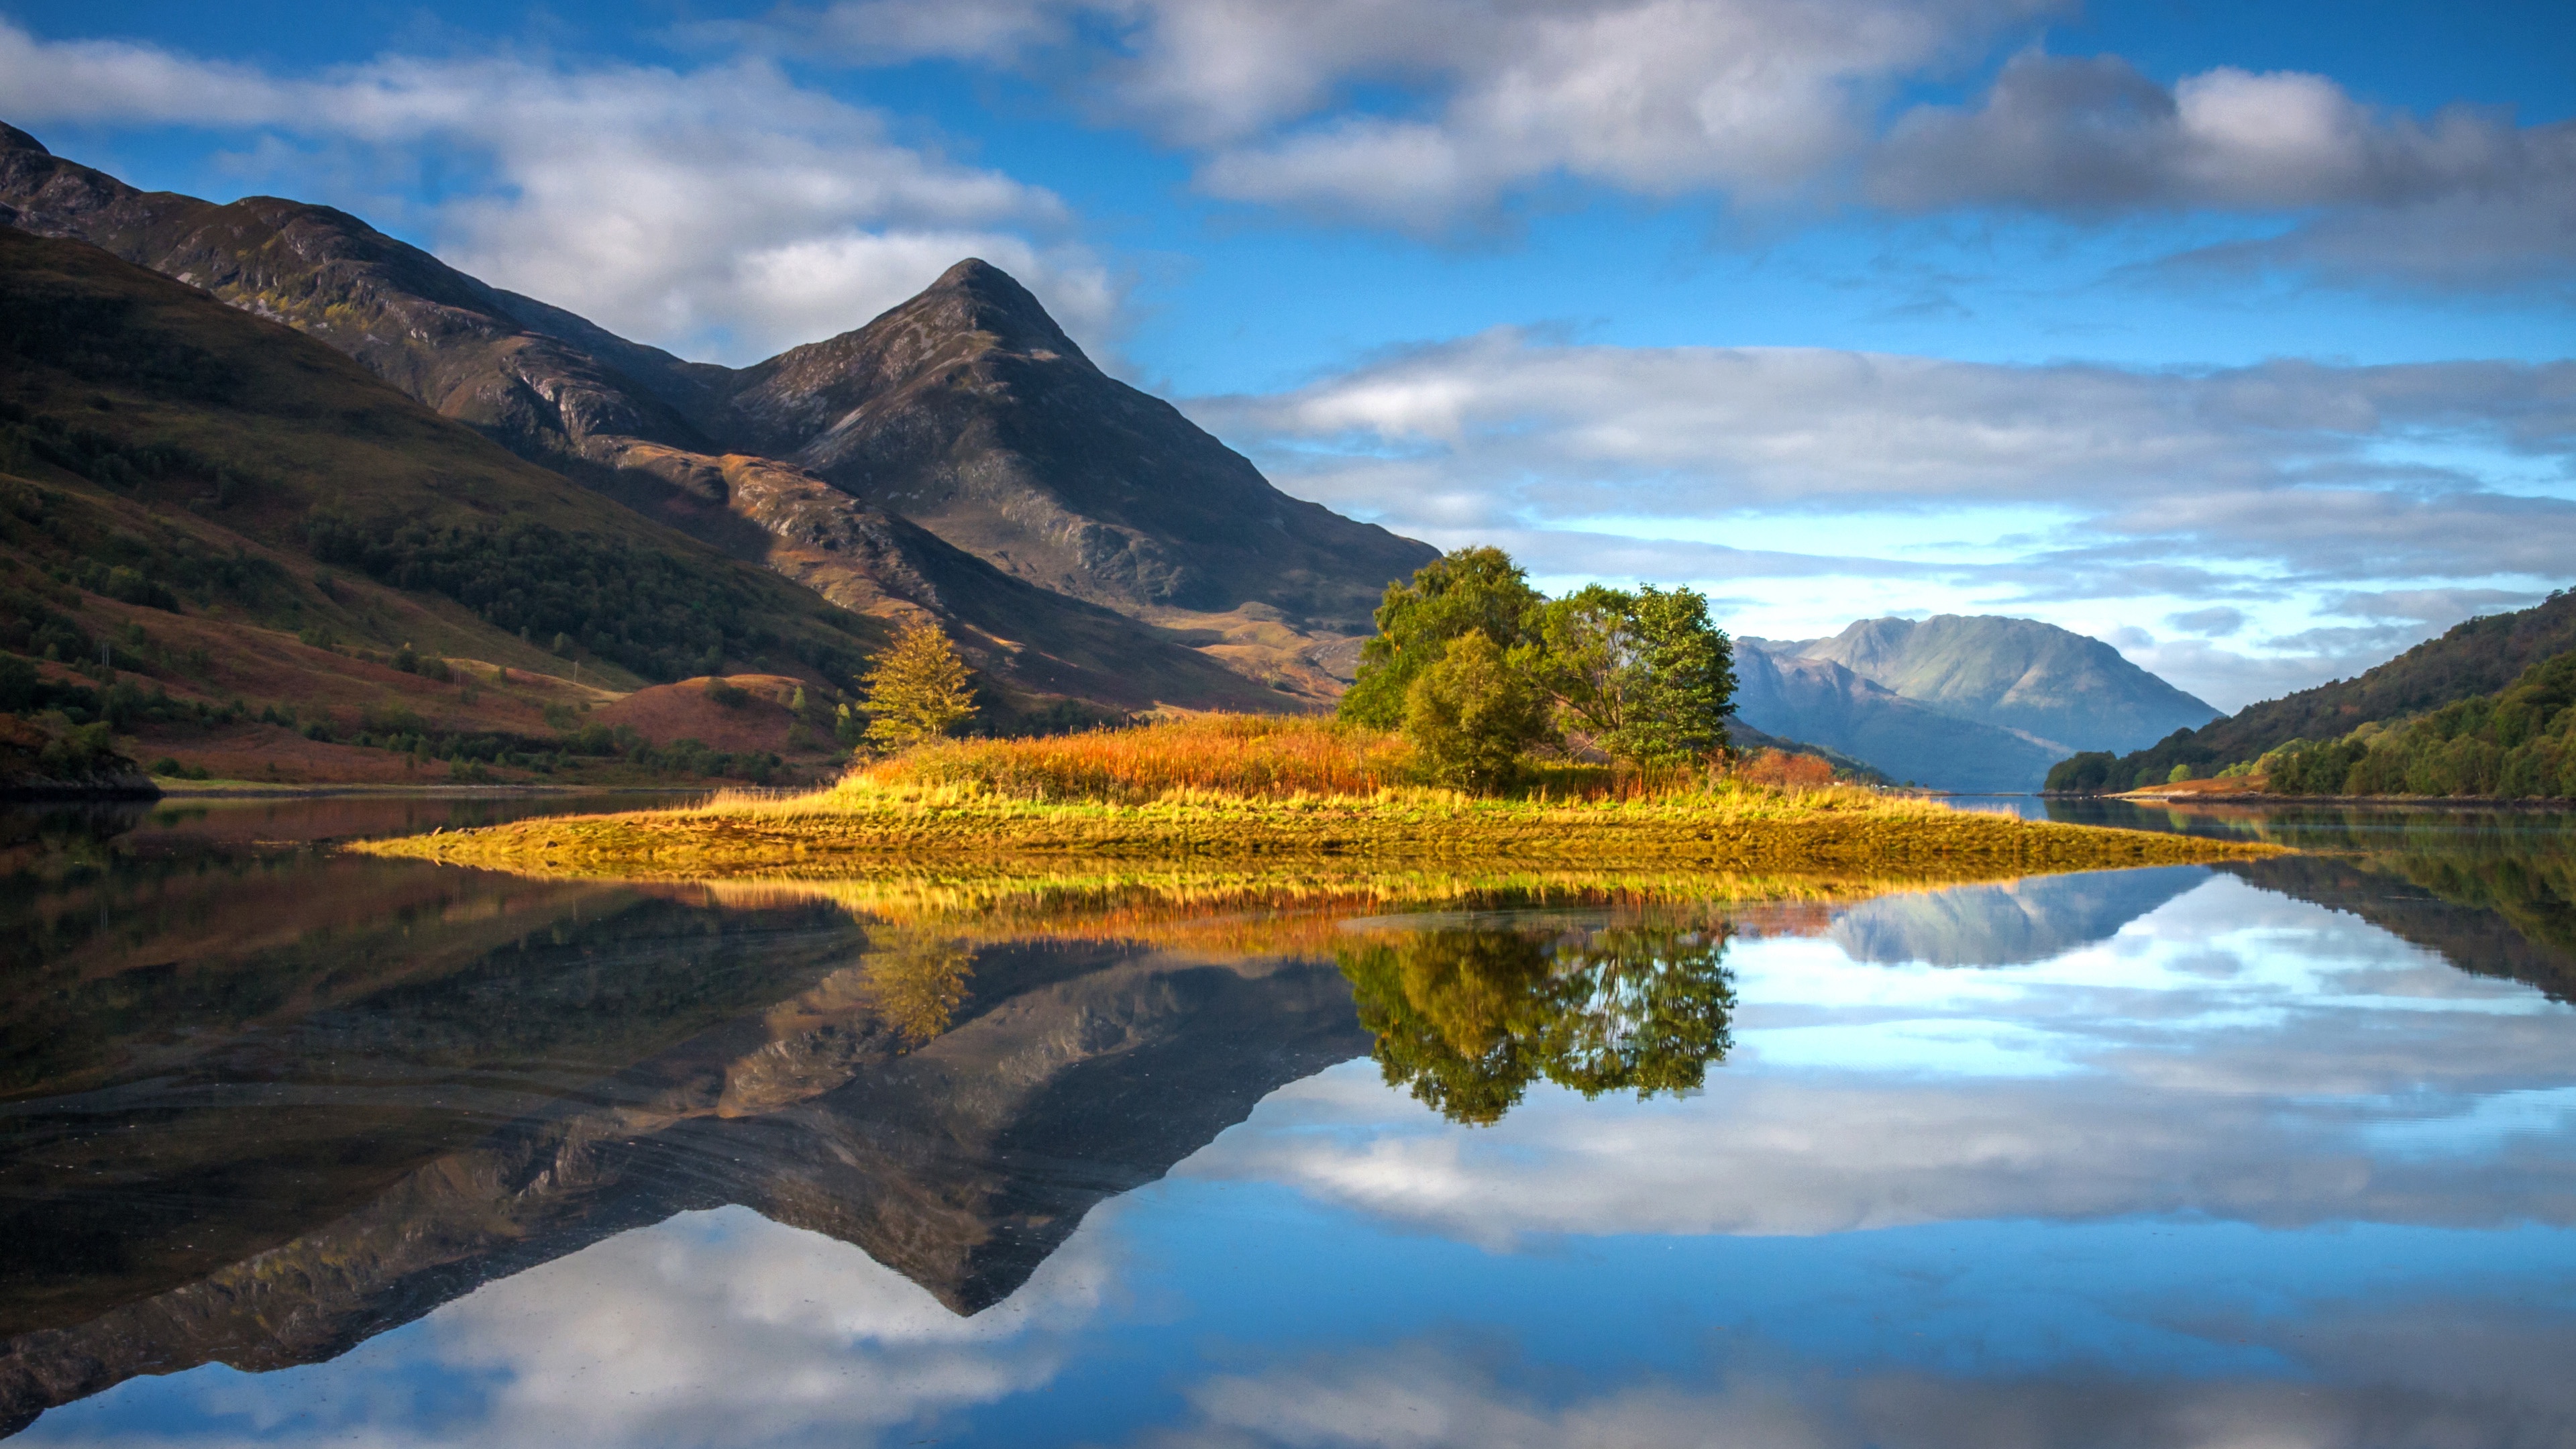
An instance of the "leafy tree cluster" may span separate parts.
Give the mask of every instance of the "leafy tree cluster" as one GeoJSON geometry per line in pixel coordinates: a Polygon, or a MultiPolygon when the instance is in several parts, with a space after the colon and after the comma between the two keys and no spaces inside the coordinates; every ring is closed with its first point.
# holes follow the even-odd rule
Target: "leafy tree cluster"
{"type": "Polygon", "coordinates": [[[1705,597],[1687,589],[1585,587],[1560,599],[1548,600],[1529,585],[1524,571],[1498,548],[1458,549],[1389,589],[1375,617],[1379,633],[1364,645],[1359,675],[1341,703],[1341,717],[1374,728],[1402,728],[1435,778],[1483,790],[1510,785],[1526,752],[1543,744],[1592,747],[1618,761],[1647,766],[1685,762],[1724,749],[1734,686],[1731,643],[1710,621],[1705,597]]]}
{"type": "MultiPolygon", "coordinates": [[[[438,527],[414,523],[370,527],[318,506],[304,524],[310,550],[320,561],[352,567],[389,586],[444,594],[504,630],[535,638],[555,637],[650,679],[667,681],[719,670],[724,659],[783,646],[776,633],[754,624],[752,607],[739,585],[655,550],[521,520],[438,527]]],[[[817,667],[846,665],[837,651],[805,645],[817,667]]]]}
{"type": "Polygon", "coordinates": [[[2453,702],[2410,722],[2365,725],[2339,738],[2325,741],[2295,740],[2265,753],[2252,766],[2270,791],[2287,794],[2468,796],[2522,798],[2576,798],[2576,650],[2532,665],[2506,689],[2453,702]]]}
{"type": "Polygon", "coordinates": [[[1385,1079],[1456,1122],[1482,1125],[1498,1121],[1541,1078],[1592,1096],[1611,1091],[1634,1091],[1641,1097],[1696,1088],[1732,1045],[1733,973],[1723,964],[1727,932],[1639,926],[1608,928],[1577,939],[1491,928],[1429,930],[1337,949],[1338,963],[1353,985],[1362,1024],[1376,1037],[1372,1053],[1385,1079]]]}

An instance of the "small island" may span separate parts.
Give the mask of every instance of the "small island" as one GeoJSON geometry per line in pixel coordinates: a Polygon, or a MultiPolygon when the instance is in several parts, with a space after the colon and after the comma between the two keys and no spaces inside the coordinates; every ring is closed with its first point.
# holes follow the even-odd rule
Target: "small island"
{"type": "Polygon", "coordinates": [[[1887,872],[1991,875],[2206,861],[2273,853],[2278,847],[2031,821],[1839,781],[1822,758],[1770,755],[1747,763],[1729,746],[1733,649],[1695,591],[1591,586],[1548,600],[1501,550],[1469,547],[1441,558],[1389,589],[1337,717],[1181,714],[1126,727],[1047,737],[956,739],[950,733],[975,713],[973,677],[942,631],[926,621],[904,630],[867,675],[870,742],[881,750],[827,789],[787,798],[728,795],[691,808],[538,819],[488,829],[367,844],[376,853],[543,874],[639,877],[845,876],[921,859],[1417,862],[1687,867],[1735,872],[1887,872]]]}

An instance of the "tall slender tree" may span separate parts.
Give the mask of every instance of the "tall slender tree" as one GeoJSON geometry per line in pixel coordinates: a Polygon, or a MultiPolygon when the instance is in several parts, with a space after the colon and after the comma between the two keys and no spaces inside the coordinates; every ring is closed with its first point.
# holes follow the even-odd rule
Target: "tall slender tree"
{"type": "Polygon", "coordinates": [[[941,737],[977,712],[970,672],[938,625],[924,621],[906,626],[861,679],[867,687],[863,708],[870,717],[864,738],[884,749],[901,750],[941,737]]]}

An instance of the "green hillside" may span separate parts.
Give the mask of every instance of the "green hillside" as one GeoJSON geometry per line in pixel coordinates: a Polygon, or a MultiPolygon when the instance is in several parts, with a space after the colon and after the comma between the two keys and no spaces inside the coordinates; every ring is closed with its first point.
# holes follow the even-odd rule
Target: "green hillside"
{"type": "Polygon", "coordinates": [[[2166,782],[2178,766],[2188,766],[2194,777],[2212,777],[2228,766],[2249,764],[2295,741],[2341,741],[2366,725],[2387,725],[2512,688],[2535,665],[2576,648],[2576,595],[2560,590],[2532,609],[2469,620],[2362,675],[2257,704],[2197,730],[2179,731],[2152,747],[2123,756],[2085,754],[2063,761],[2049,773],[2050,790],[2113,791],[2166,782]]]}
{"type": "Polygon", "coordinates": [[[2293,741],[2266,753],[2250,769],[2275,793],[2325,795],[2406,795],[2535,798],[2576,798],[2576,650],[2533,665],[2506,690],[2455,701],[2413,721],[2396,724],[2369,723],[2333,741],[2293,741]]]}

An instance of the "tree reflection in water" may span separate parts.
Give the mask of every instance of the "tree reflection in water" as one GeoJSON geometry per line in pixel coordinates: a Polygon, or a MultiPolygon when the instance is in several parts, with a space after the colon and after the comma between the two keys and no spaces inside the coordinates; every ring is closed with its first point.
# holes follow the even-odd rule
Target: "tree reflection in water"
{"type": "Polygon", "coordinates": [[[1696,1088],[1732,1045],[1728,1027],[1735,1002],[1732,973],[1722,962],[1731,931],[1721,924],[1687,928],[1628,925],[1562,933],[1477,926],[1417,930],[1336,949],[1384,1077],[1455,1122],[1479,1126],[1500,1120],[1540,1077],[1590,1096],[1631,1089],[1641,1097],[1696,1088]]]}

